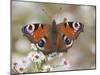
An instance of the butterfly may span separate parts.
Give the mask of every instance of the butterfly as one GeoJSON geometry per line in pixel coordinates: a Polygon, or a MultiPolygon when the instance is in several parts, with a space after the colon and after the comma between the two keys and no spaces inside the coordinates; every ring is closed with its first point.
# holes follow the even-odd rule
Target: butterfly
{"type": "Polygon", "coordinates": [[[22,31],[25,36],[29,39],[31,43],[34,43],[36,47],[46,55],[50,54],[54,52],[60,53],[61,52],[67,52],[69,48],[71,48],[73,44],[74,40],[76,40],[80,33],[83,32],[84,28],[84,25],[80,22],[71,21],[67,21],[67,18],[64,18],[64,21],[60,22],[62,23],[56,24],[56,21],[54,20],[53,19],[52,24],[43,24],[39,23],[24,25],[26,26],[22,27],[22,31]]]}

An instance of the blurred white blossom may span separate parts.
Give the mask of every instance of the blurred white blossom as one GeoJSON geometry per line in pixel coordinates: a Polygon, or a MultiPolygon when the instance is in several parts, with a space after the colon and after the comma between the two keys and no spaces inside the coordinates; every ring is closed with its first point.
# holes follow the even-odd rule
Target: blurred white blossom
{"type": "Polygon", "coordinates": [[[45,59],[45,56],[42,52],[38,51],[33,51],[29,53],[28,56],[33,62],[40,62],[41,64],[41,61],[45,59]]]}
{"type": "Polygon", "coordinates": [[[18,39],[15,45],[16,50],[23,53],[29,51],[30,49],[30,44],[28,40],[22,39],[18,39]]]}
{"type": "MultiPolygon", "coordinates": [[[[69,63],[64,57],[63,59],[58,62],[60,63],[51,66],[49,63],[47,65],[47,61],[48,62],[52,62],[52,60],[49,60],[47,59],[51,57],[49,56],[44,55],[41,51],[32,51],[28,53],[28,55],[21,60],[13,63],[12,68],[15,72],[19,73],[23,73],[27,72],[28,69],[32,67],[34,73],[35,72],[46,72],[53,71],[55,68],[60,67],[65,67],[67,69],[69,67],[69,63]]],[[[60,56],[63,56],[63,53],[59,54],[61,55],[58,54],[58,58],[60,58],[60,56]]],[[[55,60],[55,57],[53,57],[51,58],[55,60]]]]}
{"type": "Polygon", "coordinates": [[[29,58],[25,57],[27,58],[24,58],[24,59],[17,62],[14,62],[12,66],[12,69],[19,73],[22,73],[27,72],[28,68],[30,67],[32,63],[29,58]]]}
{"type": "Polygon", "coordinates": [[[49,65],[44,65],[43,68],[43,72],[49,72],[53,70],[53,68],[49,65]]]}
{"type": "Polygon", "coordinates": [[[35,44],[33,42],[31,45],[31,49],[37,51],[38,50],[35,44]]]}

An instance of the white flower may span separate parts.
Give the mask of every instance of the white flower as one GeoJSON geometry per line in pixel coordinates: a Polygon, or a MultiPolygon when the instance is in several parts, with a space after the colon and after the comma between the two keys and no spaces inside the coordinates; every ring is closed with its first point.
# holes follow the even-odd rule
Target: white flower
{"type": "Polygon", "coordinates": [[[17,73],[24,73],[26,70],[25,66],[23,64],[17,63],[13,63],[14,67],[13,65],[13,70],[17,73]]]}
{"type": "Polygon", "coordinates": [[[32,61],[35,62],[40,62],[41,64],[41,61],[45,59],[45,55],[41,52],[39,51],[33,51],[28,54],[29,59],[30,57],[32,61]]]}
{"type": "Polygon", "coordinates": [[[52,71],[53,68],[49,65],[44,65],[43,68],[43,72],[48,72],[52,71]]]}
{"type": "Polygon", "coordinates": [[[37,48],[35,44],[33,42],[31,45],[31,49],[37,51],[37,48]]]}
{"type": "Polygon", "coordinates": [[[40,59],[43,60],[46,58],[44,54],[41,52],[39,52],[40,59]]]}
{"type": "Polygon", "coordinates": [[[27,58],[24,58],[24,59],[13,63],[12,68],[15,72],[22,73],[26,72],[28,68],[29,68],[32,63],[29,58],[25,57],[27,58]]]}

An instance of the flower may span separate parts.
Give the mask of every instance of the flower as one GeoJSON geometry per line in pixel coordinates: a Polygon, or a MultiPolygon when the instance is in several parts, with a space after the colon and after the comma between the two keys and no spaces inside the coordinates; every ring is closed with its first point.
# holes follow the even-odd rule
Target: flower
{"type": "Polygon", "coordinates": [[[31,45],[31,49],[35,51],[37,51],[37,48],[35,44],[33,42],[31,45]]]}
{"type": "Polygon", "coordinates": [[[70,66],[69,61],[64,58],[63,57],[62,62],[64,66],[64,67],[69,68],[70,66]]]}
{"type": "Polygon", "coordinates": [[[14,62],[12,66],[12,70],[15,72],[19,73],[23,73],[27,71],[27,70],[30,66],[32,64],[29,58],[25,57],[27,58],[24,58],[24,59],[17,62],[14,62]]]}
{"type": "Polygon", "coordinates": [[[53,68],[49,65],[44,65],[43,68],[43,72],[48,72],[52,71],[53,68]]]}
{"type": "Polygon", "coordinates": [[[26,68],[25,67],[24,65],[16,62],[14,63],[13,64],[13,68],[12,69],[17,73],[24,73],[26,68]]]}
{"type": "Polygon", "coordinates": [[[40,62],[40,64],[42,60],[45,60],[45,56],[42,52],[38,51],[33,51],[29,53],[28,56],[30,59],[31,57],[32,62],[40,62]]]}

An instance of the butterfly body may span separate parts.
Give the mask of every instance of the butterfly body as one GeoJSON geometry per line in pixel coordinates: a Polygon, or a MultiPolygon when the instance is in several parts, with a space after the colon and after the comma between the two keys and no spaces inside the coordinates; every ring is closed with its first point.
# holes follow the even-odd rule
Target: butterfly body
{"type": "Polygon", "coordinates": [[[82,23],[78,22],[65,22],[65,21],[61,23],[57,24],[56,25],[56,21],[54,19],[51,25],[49,24],[39,24],[41,23],[34,24],[30,24],[26,25],[22,28],[22,32],[23,32],[26,37],[27,35],[27,38],[32,42],[30,43],[34,43],[38,49],[42,51],[43,53],[47,55],[54,52],[67,52],[69,48],[73,45],[74,40],[77,39],[77,38],[79,35],[81,31],[82,33],[84,26],[82,23]]]}

